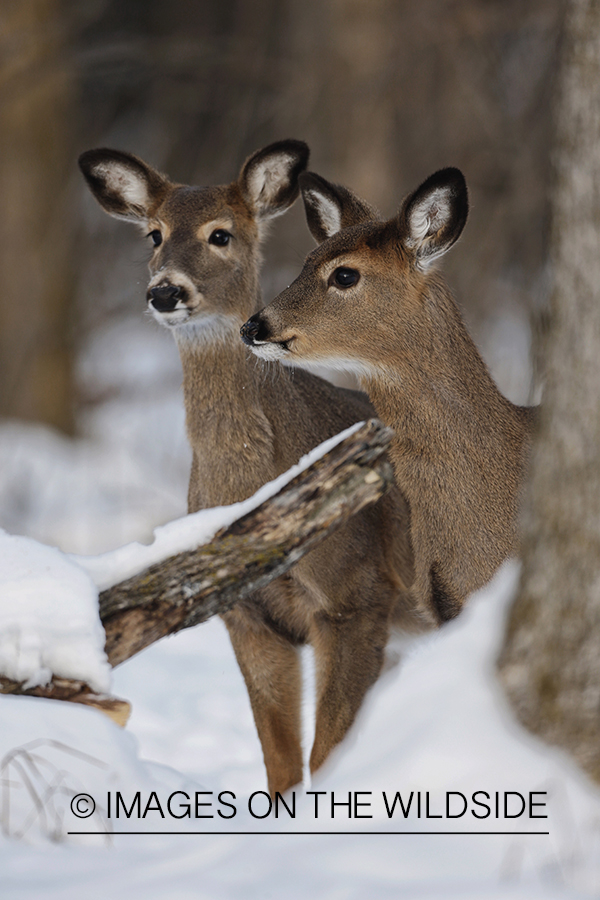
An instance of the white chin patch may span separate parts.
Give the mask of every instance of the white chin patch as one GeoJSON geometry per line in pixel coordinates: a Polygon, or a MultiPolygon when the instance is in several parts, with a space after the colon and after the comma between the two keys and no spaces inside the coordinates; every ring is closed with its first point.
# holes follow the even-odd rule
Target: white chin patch
{"type": "Polygon", "coordinates": [[[240,322],[238,318],[231,315],[205,312],[190,316],[185,321],[173,324],[181,326],[175,328],[174,335],[178,344],[189,345],[211,344],[232,341],[241,342],[240,332],[240,322]]]}
{"type": "Polygon", "coordinates": [[[323,369],[334,370],[343,373],[349,373],[359,378],[371,378],[375,376],[376,368],[360,360],[340,357],[330,357],[311,360],[301,359],[294,357],[292,361],[294,365],[314,372],[314,373],[323,377],[323,369]]]}
{"type": "Polygon", "coordinates": [[[267,342],[256,342],[251,345],[252,352],[259,358],[269,361],[279,361],[286,360],[290,356],[289,352],[284,350],[279,344],[267,342]]]}
{"type": "Polygon", "coordinates": [[[150,311],[155,320],[165,327],[172,328],[185,323],[189,320],[190,312],[186,307],[176,308],[167,312],[161,312],[157,310],[152,306],[148,306],[150,311]]]}
{"type": "Polygon", "coordinates": [[[258,357],[267,361],[279,361],[289,367],[295,367],[311,371],[323,378],[325,368],[353,374],[359,378],[372,378],[375,374],[375,368],[370,365],[359,360],[334,357],[311,359],[303,358],[290,351],[286,351],[280,344],[268,342],[258,342],[251,345],[252,352],[258,357]]]}

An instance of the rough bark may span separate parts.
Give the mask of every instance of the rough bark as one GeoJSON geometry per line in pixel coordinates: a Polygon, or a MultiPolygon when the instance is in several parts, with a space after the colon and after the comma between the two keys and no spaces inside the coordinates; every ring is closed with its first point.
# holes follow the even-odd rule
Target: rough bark
{"type": "Polygon", "coordinates": [[[600,81],[600,2],[596,0],[571,0],[566,21],[560,97],[557,106],[555,160],[556,171],[552,241],[554,286],[547,354],[548,382],[538,438],[534,454],[525,529],[523,573],[519,595],[512,608],[500,662],[501,677],[519,718],[527,727],[551,743],[565,747],[594,779],[600,780],[600,420],[598,409],[600,374],[600,109],[597,98],[600,81]]]}
{"type": "MultiPolygon", "coordinates": [[[[376,420],[371,420],[285,486],[280,492],[216,535],[211,542],[195,550],[178,554],[100,593],[100,616],[106,630],[106,651],[111,665],[117,665],[162,637],[202,622],[229,609],[239,600],[285,572],[306,553],[359,510],[377,501],[392,483],[393,474],[385,453],[393,432],[376,420]]],[[[70,700],[100,707],[108,702],[124,703],[113,698],[98,697],[83,683],[56,679],[47,687],[24,690],[21,685],[0,677],[0,693],[16,693],[70,700]]],[[[117,708],[117,716],[127,715],[117,708]]],[[[110,709],[103,709],[115,719],[110,709]]]]}
{"type": "Polygon", "coordinates": [[[111,665],[117,665],[161,637],[200,623],[231,608],[237,600],[263,586],[286,570],[351,515],[379,498],[392,481],[388,461],[381,458],[392,433],[373,419],[294,479],[279,493],[227,528],[220,531],[210,543],[195,550],[180,554],[100,594],[100,613],[107,635],[106,649],[111,665]]]}
{"type": "Polygon", "coordinates": [[[93,707],[107,715],[117,724],[124,728],[131,713],[131,705],[125,700],[110,696],[96,694],[85,682],[60,678],[55,676],[48,685],[24,690],[21,683],[13,681],[0,675],[0,694],[14,694],[32,696],[43,698],[73,702],[93,707]]]}
{"type": "Polygon", "coordinates": [[[4,275],[0,301],[0,416],[42,421],[68,432],[74,431],[72,359],[74,268],[69,185],[73,169],[74,69],[68,49],[67,16],[61,0],[5,0],[0,7],[0,190],[3,212],[0,222],[0,263],[4,275]]]}

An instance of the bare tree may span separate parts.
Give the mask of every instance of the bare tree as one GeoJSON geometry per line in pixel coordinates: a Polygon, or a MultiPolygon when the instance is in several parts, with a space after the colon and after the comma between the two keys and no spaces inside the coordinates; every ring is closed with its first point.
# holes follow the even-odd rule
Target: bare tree
{"type": "Polygon", "coordinates": [[[73,285],[72,243],[69,224],[72,219],[66,188],[72,167],[73,80],[70,73],[66,17],[61,0],[6,0],[0,11],[2,62],[0,66],[0,190],[3,212],[0,222],[0,266],[4,274],[0,302],[0,415],[43,421],[71,432],[73,423],[71,342],[73,285]]]}
{"type": "MultiPolygon", "coordinates": [[[[347,184],[390,216],[400,195],[433,171],[454,164],[465,172],[473,199],[470,229],[446,266],[470,325],[494,373],[507,377],[520,402],[526,401],[527,379],[515,377],[506,361],[506,337],[501,352],[493,345],[508,324],[526,326],[532,299],[543,294],[547,249],[549,112],[563,0],[506,0],[490,4],[479,0],[302,0],[257,0],[253,3],[174,0],[170,3],[108,0],[88,15],[81,37],[82,124],[81,149],[105,144],[134,152],[186,183],[227,182],[243,158],[260,146],[290,136],[308,141],[312,151],[311,166],[331,180],[347,184]]],[[[289,282],[312,245],[299,207],[282,220],[268,242],[264,297],[272,297],[289,282]]],[[[113,262],[122,253],[131,253],[126,238],[110,249],[113,262]]],[[[107,304],[108,290],[93,299],[97,309],[107,304]]],[[[97,233],[92,257],[98,258],[97,233]]]]}
{"type": "Polygon", "coordinates": [[[556,180],[553,198],[552,252],[554,285],[547,353],[547,390],[533,462],[525,530],[524,563],[520,592],[511,612],[500,667],[501,676],[520,721],[547,741],[567,748],[586,771],[600,781],[600,413],[598,392],[600,383],[600,106],[597,99],[600,80],[600,2],[596,0],[570,0],[566,21],[555,151],[556,180]]]}

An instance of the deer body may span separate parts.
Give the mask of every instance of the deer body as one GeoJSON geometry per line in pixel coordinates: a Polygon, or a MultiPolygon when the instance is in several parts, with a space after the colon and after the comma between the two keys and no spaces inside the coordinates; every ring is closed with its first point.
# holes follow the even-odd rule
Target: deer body
{"type": "Polygon", "coordinates": [[[300,178],[310,228],[321,244],[308,258],[302,273],[292,285],[244,326],[241,334],[257,355],[307,366],[327,363],[356,371],[380,418],[396,432],[389,452],[397,482],[409,505],[411,541],[414,557],[414,580],[410,589],[416,604],[433,606],[441,622],[457,614],[469,593],[485,584],[503,560],[518,549],[518,514],[521,488],[528,456],[535,411],[511,404],[497,389],[464,325],[448,287],[430,265],[456,241],[467,218],[466,186],[459,170],[445,170],[433,176],[406,200],[396,220],[379,222],[373,210],[347,190],[310,173],[300,178]]]}
{"type": "MultiPolygon", "coordinates": [[[[134,156],[108,150],[88,151],[79,162],[93,193],[107,212],[142,224],[155,246],[150,268],[148,306],[158,320],[172,329],[181,356],[187,431],[193,454],[188,500],[189,511],[240,501],[287,469],[315,445],[374,413],[363,394],[339,389],[313,375],[258,361],[239,339],[240,324],[261,306],[258,284],[259,245],[265,220],[286,210],[298,194],[297,177],[306,162],[307,148],[299,142],[285,141],[258,152],[246,162],[237,180],[227,186],[196,188],[174,184],[134,156]]],[[[317,719],[310,763],[312,772],[320,766],[349,728],[368,688],[378,677],[391,624],[396,621],[416,632],[436,624],[430,609],[414,609],[406,590],[413,577],[406,504],[396,488],[373,508],[363,511],[304,558],[287,574],[238,604],[223,617],[248,689],[263,752],[271,794],[282,792],[302,780],[301,716],[301,675],[296,647],[309,641],[314,648],[317,673],[317,719]]]]}
{"type": "Polygon", "coordinates": [[[363,384],[380,418],[396,432],[389,452],[396,476],[411,509],[411,533],[415,556],[415,581],[413,589],[421,596],[429,595],[442,620],[457,614],[468,595],[485,584],[505,558],[519,550],[518,517],[521,489],[528,455],[532,411],[512,405],[497,389],[463,325],[453,299],[443,291],[436,296],[438,346],[432,346],[419,360],[408,361],[400,354],[390,358],[385,375],[364,378],[363,384]]]}

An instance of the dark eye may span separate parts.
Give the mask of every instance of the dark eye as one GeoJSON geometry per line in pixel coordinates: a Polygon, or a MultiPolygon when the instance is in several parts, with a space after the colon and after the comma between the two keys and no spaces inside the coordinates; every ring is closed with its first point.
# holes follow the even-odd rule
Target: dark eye
{"type": "Polygon", "coordinates": [[[341,288],[347,288],[356,284],[360,277],[360,273],[356,270],[344,267],[340,267],[335,270],[330,278],[329,283],[341,288]]]}
{"type": "Polygon", "coordinates": [[[152,230],[148,235],[151,239],[155,247],[158,247],[162,242],[162,236],[160,230],[152,230]]]}
{"type": "Polygon", "coordinates": [[[232,235],[227,231],[223,229],[217,229],[213,231],[209,238],[209,243],[219,246],[224,246],[228,244],[232,235]]]}

